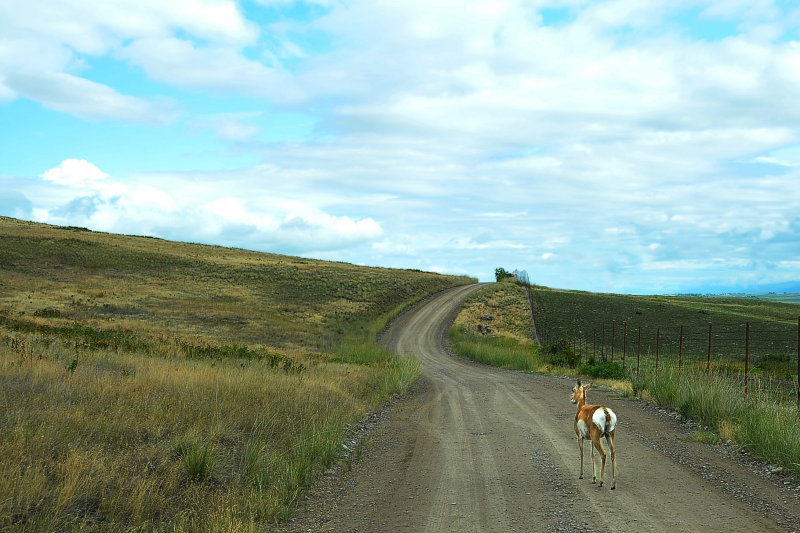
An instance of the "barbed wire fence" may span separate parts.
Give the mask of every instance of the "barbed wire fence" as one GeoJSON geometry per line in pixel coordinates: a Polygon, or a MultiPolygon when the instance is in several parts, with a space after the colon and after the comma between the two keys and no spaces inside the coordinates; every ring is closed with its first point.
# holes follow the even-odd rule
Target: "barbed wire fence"
{"type": "MultiPolygon", "coordinates": [[[[745,396],[749,393],[753,382],[761,383],[766,370],[778,376],[773,380],[783,387],[793,389],[797,397],[797,407],[800,411],[800,316],[796,325],[780,324],[769,326],[747,322],[734,325],[709,322],[706,326],[642,325],[606,318],[597,326],[585,331],[558,334],[556,341],[565,341],[571,359],[579,364],[615,362],[621,365],[625,374],[638,376],[644,368],[657,373],[667,367],[673,367],[680,373],[686,371],[701,372],[707,376],[720,375],[741,379],[745,396]]],[[[544,306],[537,305],[533,293],[534,288],[525,270],[514,270],[512,274],[525,288],[532,319],[534,341],[541,346],[548,346],[555,342],[548,331],[544,306]]]]}
{"type": "Polygon", "coordinates": [[[797,406],[800,411],[800,316],[795,327],[754,327],[748,322],[737,326],[708,324],[707,328],[680,326],[665,327],[619,324],[614,321],[603,322],[599,328],[568,336],[568,349],[580,364],[588,364],[593,361],[619,363],[626,374],[639,376],[644,367],[657,374],[666,367],[675,368],[679,374],[685,371],[703,372],[709,378],[712,374],[742,379],[743,395],[750,393],[751,385],[769,380],[772,385],[792,388],[797,397],[797,406]],[[770,373],[777,377],[764,378],[770,373]]]}

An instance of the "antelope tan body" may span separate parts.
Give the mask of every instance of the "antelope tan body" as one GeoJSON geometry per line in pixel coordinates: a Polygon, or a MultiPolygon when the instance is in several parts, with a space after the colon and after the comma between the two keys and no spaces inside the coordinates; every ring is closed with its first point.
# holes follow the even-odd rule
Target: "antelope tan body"
{"type": "Polygon", "coordinates": [[[601,439],[605,437],[607,442],[612,464],[612,482],[611,489],[615,489],[615,452],[614,439],[617,420],[617,416],[609,407],[602,405],[590,405],[586,403],[586,391],[591,388],[593,384],[583,385],[578,381],[572,392],[571,402],[578,405],[574,426],[578,442],[580,455],[580,474],[579,479],[583,479],[584,463],[583,440],[591,440],[593,445],[591,457],[593,474],[592,479],[593,484],[597,481],[594,452],[596,448],[601,458],[601,466],[599,487],[604,485],[604,474],[607,455],[602,445],[601,439]]]}

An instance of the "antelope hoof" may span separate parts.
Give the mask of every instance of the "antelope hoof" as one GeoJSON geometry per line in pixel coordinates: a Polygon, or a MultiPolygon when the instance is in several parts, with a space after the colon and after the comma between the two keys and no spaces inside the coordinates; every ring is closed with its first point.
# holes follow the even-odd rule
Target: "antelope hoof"
{"type": "Polygon", "coordinates": [[[615,484],[611,486],[611,490],[614,490],[615,488],[615,484]]]}
{"type": "Polygon", "coordinates": [[[583,477],[585,476],[581,475],[580,474],[579,479],[583,479],[583,477]]]}
{"type": "Polygon", "coordinates": [[[602,487],[603,485],[603,481],[600,481],[599,485],[598,486],[598,487],[602,487]]]}

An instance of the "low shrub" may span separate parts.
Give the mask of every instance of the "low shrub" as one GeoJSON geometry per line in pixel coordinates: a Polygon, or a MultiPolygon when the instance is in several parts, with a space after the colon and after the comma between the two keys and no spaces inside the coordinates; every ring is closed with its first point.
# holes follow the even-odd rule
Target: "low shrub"
{"type": "Polygon", "coordinates": [[[580,355],[569,348],[569,344],[565,339],[561,339],[547,346],[543,351],[543,358],[546,363],[553,366],[559,366],[571,368],[576,368],[580,360],[580,355]]]}
{"type": "Polygon", "coordinates": [[[615,362],[605,362],[607,363],[593,364],[595,365],[589,364],[583,365],[579,368],[579,372],[588,376],[596,378],[611,379],[625,379],[625,373],[621,365],[615,362]]]}

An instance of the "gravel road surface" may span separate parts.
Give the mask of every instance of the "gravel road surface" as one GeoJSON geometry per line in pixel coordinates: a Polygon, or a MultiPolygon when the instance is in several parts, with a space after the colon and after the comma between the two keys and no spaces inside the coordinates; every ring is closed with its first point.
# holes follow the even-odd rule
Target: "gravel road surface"
{"type": "Polygon", "coordinates": [[[365,419],[351,438],[352,457],[326,475],[298,511],[297,516],[282,527],[283,531],[384,532],[442,532],[627,531],[794,531],[800,528],[800,493],[796,482],[782,477],[730,445],[710,445],[687,440],[695,427],[652,405],[596,388],[589,391],[589,403],[605,403],[617,413],[617,490],[610,490],[610,460],[607,466],[607,484],[601,488],[591,482],[588,445],[585,453],[589,475],[579,481],[579,456],[573,428],[576,407],[569,401],[573,380],[503,370],[475,364],[448,354],[444,344],[445,334],[464,298],[479,288],[478,284],[452,289],[434,296],[398,318],[384,336],[384,343],[399,354],[417,356],[422,362],[422,378],[410,394],[365,419]]]}

